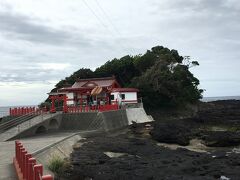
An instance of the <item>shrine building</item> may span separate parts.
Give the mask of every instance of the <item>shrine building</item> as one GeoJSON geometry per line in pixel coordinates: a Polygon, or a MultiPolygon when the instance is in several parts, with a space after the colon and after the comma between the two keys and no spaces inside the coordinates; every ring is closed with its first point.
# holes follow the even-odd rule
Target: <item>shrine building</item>
{"type": "Polygon", "coordinates": [[[117,81],[115,77],[106,77],[102,78],[79,79],[70,87],[64,87],[59,89],[55,92],[48,93],[50,98],[52,101],[52,107],[54,104],[55,100],[64,100],[65,106],[69,107],[73,106],[77,107],[86,106],[97,106],[112,105],[117,104],[120,106],[127,104],[134,104],[138,103],[137,93],[140,90],[133,88],[122,88],[117,81]]]}

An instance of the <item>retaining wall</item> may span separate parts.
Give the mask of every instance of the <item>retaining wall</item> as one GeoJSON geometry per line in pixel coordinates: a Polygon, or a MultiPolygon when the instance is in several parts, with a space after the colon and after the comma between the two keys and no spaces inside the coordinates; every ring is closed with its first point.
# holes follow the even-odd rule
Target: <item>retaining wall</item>
{"type": "Polygon", "coordinates": [[[126,110],[118,110],[114,111],[102,112],[103,125],[103,129],[106,131],[109,131],[122,128],[129,125],[128,122],[127,116],[126,114],[126,110]]]}
{"type": "Polygon", "coordinates": [[[131,108],[124,110],[116,110],[104,112],[89,112],[75,113],[59,114],[40,123],[20,133],[12,139],[36,135],[36,134],[54,131],[69,131],[71,130],[76,132],[77,131],[98,130],[107,132],[110,131],[123,128],[133,123],[131,122],[133,121],[137,123],[141,123],[153,121],[146,113],[143,108],[131,108]]]}
{"type": "MultiPolygon", "coordinates": [[[[62,114],[56,114],[58,115],[49,118],[44,121],[41,122],[25,130],[13,137],[8,140],[19,139],[25,137],[33,136],[41,133],[52,132],[57,131],[59,128],[61,124],[62,118],[62,114]]],[[[30,121],[29,119],[29,123],[31,123],[30,121]]]]}
{"type": "Polygon", "coordinates": [[[96,112],[84,112],[80,113],[71,113],[63,114],[62,117],[62,122],[60,126],[60,129],[63,130],[88,130],[96,119],[98,113],[96,112]]]}
{"type": "Polygon", "coordinates": [[[151,116],[147,115],[144,109],[145,108],[140,107],[142,108],[130,108],[126,109],[126,112],[129,125],[132,124],[133,121],[137,123],[142,123],[149,122],[153,121],[153,118],[151,116]]]}

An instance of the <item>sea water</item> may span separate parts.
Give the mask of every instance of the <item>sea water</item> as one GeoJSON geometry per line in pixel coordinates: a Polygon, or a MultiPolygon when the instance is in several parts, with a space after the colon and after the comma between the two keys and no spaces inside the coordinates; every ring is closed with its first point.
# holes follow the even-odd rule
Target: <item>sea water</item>
{"type": "Polygon", "coordinates": [[[203,99],[201,99],[201,101],[206,102],[214,101],[221,100],[240,100],[240,96],[221,96],[217,97],[203,97],[203,99]]]}
{"type": "Polygon", "coordinates": [[[4,107],[0,107],[0,118],[4,116],[10,115],[9,114],[9,108],[11,107],[6,107],[8,106],[4,107]]]}

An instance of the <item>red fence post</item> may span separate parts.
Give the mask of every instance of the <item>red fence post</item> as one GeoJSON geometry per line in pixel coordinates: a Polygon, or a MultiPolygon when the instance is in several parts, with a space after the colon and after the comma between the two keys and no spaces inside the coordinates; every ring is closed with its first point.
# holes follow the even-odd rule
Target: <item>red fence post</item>
{"type": "Polygon", "coordinates": [[[33,156],[27,152],[23,146],[20,141],[16,140],[15,143],[15,153],[14,164],[16,169],[17,175],[18,173],[18,178],[26,180],[53,180],[53,176],[49,175],[47,175],[43,176],[43,165],[41,164],[36,165],[36,159],[31,157],[33,156]]]}
{"type": "Polygon", "coordinates": [[[20,142],[16,140],[15,143],[15,157],[18,161],[18,149],[20,142]]]}
{"type": "Polygon", "coordinates": [[[27,154],[28,154],[26,150],[26,153],[23,154],[23,168],[22,170],[23,178],[27,177],[26,176],[26,162],[27,154]]]}
{"type": "Polygon", "coordinates": [[[23,148],[23,145],[20,143],[17,149],[18,158],[17,156],[18,160],[17,158],[18,162],[20,168],[20,166],[21,152],[21,148],[23,148]]]}
{"type": "Polygon", "coordinates": [[[65,95],[64,94],[63,101],[63,112],[66,113],[68,112],[67,99],[68,97],[65,95]]]}
{"type": "Polygon", "coordinates": [[[42,180],[39,178],[43,176],[43,166],[40,164],[36,165],[34,165],[34,180],[42,180]]]}
{"type": "Polygon", "coordinates": [[[17,114],[17,108],[14,108],[14,116],[18,115],[17,114]]]}
{"type": "Polygon", "coordinates": [[[24,165],[25,161],[25,156],[27,153],[28,152],[24,149],[22,152],[21,161],[21,169],[22,175],[24,173],[25,169],[25,163],[24,165]]]}
{"type": "Polygon", "coordinates": [[[36,163],[36,159],[34,158],[30,158],[28,161],[28,171],[27,175],[29,176],[27,176],[28,178],[26,179],[30,180],[34,180],[34,173],[33,168],[36,163]]]}
{"type": "Polygon", "coordinates": [[[18,164],[19,162],[19,167],[21,170],[22,172],[22,161],[23,151],[24,151],[26,150],[22,147],[24,146],[21,146],[19,152],[19,159],[18,164]]]}
{"type": "Polygon", "coordinates": [[[32,155],[28,153],[25,155],[24,167],[25,165],[23,176],[23,178],[27,179],[28,177],[29,168],[28,163],[29,163],[29,159],[32,158],[32,155]]]}

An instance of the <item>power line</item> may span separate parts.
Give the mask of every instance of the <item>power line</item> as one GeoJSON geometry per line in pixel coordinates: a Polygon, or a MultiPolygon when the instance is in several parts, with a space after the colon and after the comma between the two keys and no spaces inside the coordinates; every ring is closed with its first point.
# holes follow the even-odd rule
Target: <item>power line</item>
{"type": "MultiPolygon", "coordinates": [[[[85,0],[83,0],[84,3],[91,12],[96,18],[103,27],[107,29],[114,38],[115,38],[115,33],[112,32],[108,27],[102,20],[95,12],[88,4],[85,0]]],[[[99,3],[98,4],[99,8],[102,10],[105,15],[106,16],[107,16],[106,13],[104,13],[103,7],[102,9],[99,3]]],[[[122,43],[119,42],[119,44],[123,49],[127,49],[123,46],[122,47],[122,43]]],[[[116,30],[120,36],[121,36],[121,35],[118,30],[116,30]]],[[[111,23],[113,27],[116,27],[112,24],[114,23],[111,23]]],[[[110,17],[109,20],[111,21],[110,17]]]]}
{"type": "Polygon", "coordinates": [[[83,0],[84,3],[92,13],[97,19],[100,23],[101,25],[107,29],[108,29],[107,25],[102,21],[94,11],[87,3],[85,0],[83,0]]]}
{"type": "Polygon", "coordinates": [[[121,35],[121,34],[118,29],[114,24],[113,22],[106,12],[100,4],[98,0],[95,0],[95,1],[97,5],[104,15],[109,22],[112,26],[115,31],[120,35],[121,35]]]}

